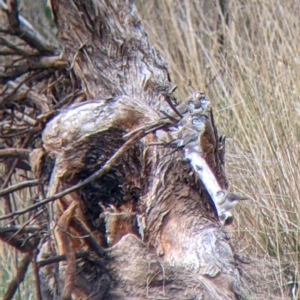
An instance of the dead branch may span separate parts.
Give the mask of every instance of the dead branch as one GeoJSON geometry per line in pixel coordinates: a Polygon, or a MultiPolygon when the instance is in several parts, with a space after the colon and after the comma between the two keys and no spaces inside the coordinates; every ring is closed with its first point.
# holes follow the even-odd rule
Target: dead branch
{"type": "Polygon", "coordinates": [[[42,229],[42,227],[41,226],[33,225],[28,226],[18,225],[20,226],[4,227],[0,228],[0,236],[2,236],[8,233],[36,233],[42,229]]]}
{"type": "MultiPolygon", "coordinates": [[[[169,105],[171,109],[172,109],[175,114],[181,118],[183,117],[183,116],[174,105],[170,99],[169,95],[167,95],[169,94],[165,95],[165,100],[169,105]]],[[[169,114],[168,117],[170,117],[169,114]]]]}
{"type": "Polygon", "coordinates": [[[32,265],[35,279],[36,295],[36,299],[38,300],[42,300],[41,288],[41,284],[39,274],[39,270],[37,265],[37,261],[38,249],[36,249],[33,251],[32,260],[32,265]]]}
{"type": "Polygon", "coordinates": [[[37,186],[39,184],[39,180],[29,180],[31,181],[27,181],[21,182],[15,185],[9,187],[0,191],[0,197],[13,192],[15,191],[29,187],[37,186]]]}
{"type": "MultiPolygon", "coordinates": [[[[4,97],[0,97],[0,104],[4,104],[10,102],[19,102],[27,98],[31,99],[32,101],[36,106],[42,113],[49,113],[49,106],[47,102],[47,97],[46,99],[45,95],[41,95],[30,89],[26,87],[18,85],[18,86],[10,81],[9,80],[8,85],[13,88],[7,93],[6,93],[4,97]]],[[[25,83],[26,81],[22,82],[25,83]]]]}
{"type": "Polygon", "coordinates": [[[12,51],[13,54],[20,56],[20,55],[24,56],[28,56],[38,54],[34,52],[28,50],[23,47],[16,45],[11,42],[3,37],[0,37],[0,42],[12,51]]]}
{"type": "Polygon", "coordinates": [[[11,246],[23,253],[32,253],[33,249],[36,247],[38,238],[38,233],[35,234],[28,237],[29,236],[20,236],[15,234],[11,236],[11,232],[8,232],[3,230],[0,235],[0,240],[1,240],[11,246]]]}
{"type": "Polygon", "coordinates": [[[17,28],[19,26],[18,13],[18,4],[16,0],[8,0],[7,4],[8,10],[7,8],[7,13],[10,26],[13,28],[17,28]]]}
{"type": "Polygon", "coordinates": [[[26,273],[28,269],[28,267],[30,263],[32,258],[30,254],[26,254],[21,261],[21,262],[17,271],[17,273],[14,279],[9,283],[5,293],[3,297],[3,300],[9,300],[13,299],[13,297],[19,286],[23,281],[26,273]]]}
{"type": "Polygon", "coordinates": [[[64,212],[58,221],[58,230],[56,231],[58,236],[60,253],[65,253],[67,262],[66,272],[63,290],[61,298],[63,300],[70,300],[71,298],[72,290],[74,286],[74,283],[76,271],[76,259],[74,250],[71,244],[71,241],[68,234],[70,222],[78,203],[73,202],[64,212]]]}
{"type": "MultiPolygon", "coordinates": [[[[143,137],[150,132],[145,133],[142,129],[141,131],[137,133],[132,137],[125,142],[122,147],[120,147],[116,153],[107,161],[103,167],[92,175],[88,177],[88,178],[72,187],[65,190],[45,199],[43,199],[39,202],[24,209],[13,212],[0,217],[0,221],[6,219],[19,215],[21,215],[27,212],[31,211],[48,203],[56,200],[62,197],[83,187],[89,183],[99,178],[113,167],[127,150],[134,144],[143,137]]],[[[166,126],[164,124],[160,126],[166,126]]]]}
{"type": "Polygon", "coordinates": [[[0,149],[0,158],[5,157],[13,157],[15,158],[28,160],[29,158],[30,151],[28,149],[12,148],[7,148],[5,149],[0,149]]]}
{"type": "MultiPolygon", "coordinates": [[[[1,187],[3,190],[6,187],[11,177],[15,170],[15,169],[19,162],[19,158],[15,158],[13,163],[8,173],[5,178],[3,183],[1,187]]],[[[27,146],[31,139],[33,134],[33,132],[30,132],[25,138],[25,139],[22,144],[20,148],[22,149],[23,148],[27,147],[27,146]]],[[[38,128],[34,128],[34,131],[38,130],[38,128]]]]}
{"type": "Polygon", "coordinates": [[[32,47],[43,53],[53,54],[55,52],[54,48],[50,46],[40,34],[32,27],[28,21],[21,16],[19,16],[17,9],[17,5],[13,4],[9,7],[1,0],[0,3],[0,8],[8,15],[8,19],[11,21],[10,28],[4,31],[9,32],[12,34],[16,34],[18,36],[32,47]]]}
{"type": "MultiPolygon", "coordinates": [[[[66,255],[64,254],[62,255],[60,255],[46,259],[38,261],[37,264],[38,268],[40,268],[50,264],[61,262],[66,260],[66,255]]],[[[83,251],[79,252],[75,252],[75,255],[76,259],[83,258],[88,258],[90,254],[90,251],[83,251]]]]}
{"type": "Polygon", "coordinates": [[[12,87],[12,90],[1,99],[0,103],[2,103],[2,105],[5,101],[6,100],[10,99],[12,95],[13,95],[18,91],[21,86],[30,81],[32,81],[39,77],[43,72],[44,71],[36,71],[38,72],[33,72],[30,74],[26,75],[16,84],[13,82],[9,82],[6,84],[10,87],[12,87]]]}
{"type": "Polygon", "coordinates": [[[40,56],[38,57],[29,57],[21,63],[19,63],[15,66],[9,65],[3,67],[2,70],[0,67],[0,83],[4,83],[8,81],[16,78],[30,71],[37,70],[42,70],[50,68],[66,68],[69,64],[59,56],[45,57],[40,56]]]}
{"type": "Polygon", "coordinates": [[[100,257],[104,257],[105,255],[105,251],[98,242],[95,237],[90,231],[90,230],[86,228],[86,227],[80,220],[74,219],[73,221],[72,219],[72,224],[80,233],[84,235],[84,237],[83,237],[86,242],[86,243],[90,248],[93,251],[100,257]]]}

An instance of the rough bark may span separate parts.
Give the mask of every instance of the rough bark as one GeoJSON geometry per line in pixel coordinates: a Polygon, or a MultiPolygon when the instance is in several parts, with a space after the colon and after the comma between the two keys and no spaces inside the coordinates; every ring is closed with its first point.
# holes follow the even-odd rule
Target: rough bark
{"type": "MultiPolygon", "coordinates": [[[[165,145],[148,145],[159,141],[157,137],[161,135],[157,130],[142,139],[130,148],[110,171],[90,185],[59,200],[55,213],[57,218],[72,202],[78,202],[81,209],[77,209],[76,222],[81,223],[101,246],[105,246],[102,235],[110,235],[109,240],[115,240],[114,235],[120,230],[114,222],[112,226],[106,221],[106,232],[99,233],[99,216],[106,207],[114,207],[120,215],[128,211],[136,215],[139,222],[139,233],[132,228],[127,231],[136,234],[145,244],[143,252],[137,245],[143,245],[131,236],[130,251],[136,261],[129,264],[136,275],[125,284],[123,289],[118,288],[121,297],[139,297],[143,299],[148,295],[158,297],[161,289],[149,286],[147,282],[157,273],[163,277],[163,270],[171,269],[174,274],[186,274],[181,280],[192,277],[191,281],[198,282],[199,286],[192,297],[202,294],[215,299],[233,299],[241,296],[239,275],[235,265],[232,251],[215,213],[213,206],[205,189],[193,173],[189,163],[182,161],[183,155],[181,149],[173,149],[165,145]],[[148,250],[157,266],[150,276],[144,273],[145,266],[150,263],[145,257],[148,250]],[[99,201],[104,209],[98,207],[99,201]]],[[[78,81],[90,99],[109,99],[81,104],[60,115],[48,124],[43,134],[44,148],[55,154],[56,162],[52,176],[50,196],[60,190],[75,184],[102,166],[105,161],[123,144],[122,136],[144,125],[156,122],[162,117],[158,109],[166,109],[165,97],[171,98],[171,85],[165,61],[152,48],[141,26],[131,2],[115,1],[111,3],[106,2],[66,1],[53,1],[54,14],[57,21],[59,38],[65,43],[64,59],[71,62],[78,81]]],[[[124,272],[127,268],[123,259],[129,260],[128,250],[118,242],[118,248],[124,257],[113,271],[113,282],[117,277],[118,287],[124,280],[124,272]]],[[[165,274],[165,297],[174,297],[167,282],[169,277],[165,274]]],[[[107,265],[108,270],[115,262],[115,255],[113,246],[107,265]]],[[[68,242],[58,237],[61,242],[60,254],[64,253],[68,242]]],[[[104,297],[112,298],[106,294],[115,292],[112,284],[104,297]]],[[[74,229],[79,236],[82,232],[75,223],[74,229]]],[[[82,249],[83,245],[73,245],[74,251],[82,249]]],[[[184,289],[180,293],[192,293],[192,289],[184,289]]],[[[219,180],[224,182],[224,174],[219,174],[219,180]]],[[[211,155],[215,155],[215,144],[211,155]]],[[[214,164],[215,172],[219,166],[214,164]]],[[[96,275],[96,281],[102,279],[96,275]]],[[[181,276],[177,275],[177,283],[181,276]]],[[[128,237],[122,243],[128,242],[128,237]]]]}

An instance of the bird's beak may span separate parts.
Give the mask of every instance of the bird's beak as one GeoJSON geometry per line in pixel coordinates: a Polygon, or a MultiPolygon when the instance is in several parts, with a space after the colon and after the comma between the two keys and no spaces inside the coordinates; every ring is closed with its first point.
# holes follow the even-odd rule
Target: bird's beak
{"type": "Polygon", "coordinates": [[[250,200],[250,198],[244,197],[242,198],[238,199],[240,200],[250,200]]]}

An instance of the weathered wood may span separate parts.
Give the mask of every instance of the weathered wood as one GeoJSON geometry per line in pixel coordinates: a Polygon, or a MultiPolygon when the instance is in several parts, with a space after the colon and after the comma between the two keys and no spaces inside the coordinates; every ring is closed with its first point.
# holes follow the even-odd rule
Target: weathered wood
{"type": "MultiPolygon", "coordinates": [[[[95,242],[105,248],[105,236],[109,235],[99,217],[102,212],[114,208],[120,213],[128,212],[136,215],[139,226],[138,238],[126,236],[110,249],[106,266],[111,277],[109,287],[106,278],[102,287],[103,272],[95,271],[92,283],[103,295],[103,299],[129,298],[144,299],[151,295],[175,298],[171,283],[176,282],[176,295],[180,298],[204,295],[210,299],[235,299],[239,296],[240,283],[231,248],[220,225],[214,207],[204,186],[195,176],[189,163],[183,160],[183,150],[160,144],[161,139],[173,138],[167,127],[150,133],[130,148],[112,170],[93,183],[72,194],[62,197],[56,204],[53,218],[58,219],[73,202],[78,204],[73,217],[75,223],[70,223],[72,235],[79,237],[72,238],[73,250],[77,252],[88,246],[83,239],[78,239],[82,232],[82,228],[95,237],[95,242]],[[158,269],[145,274],[145,267],[155,261],[158,269]],[[154,286],[150,284],[157,276],[163,276],[154,286]],[[134,278],[129,280],[129,267],[134,278]],[[191,285],[186,287],[191,275],[191,285]]],[[[172,97],[169,93],[171,86],[165,62],[152,48],[139,22],[131,1],[115,1],[111,3],[103,1],[52,1],[59,35],[65,46],[64,58],[70,62],[79,82],[89,98],[98,100],[76,105],[61,114],[48,123],[43,135],[44,148],[57,158],[53,173],[48,196],[77,183],[101,167],[124,143],[122,136],[150,123],[156,122],[163,116],[159,111],[167,108],[165,97],[172,97]]],[[[77,274],[72,295],[76,298],[93,294],[83,286],[88,274],[84,271],[77,274]]],[[[206,152],[215,162],[212,169],[221,183],[225,181],[223,172],[219,172],[218,145],[214,142],[211,153],[206,152]]],[[[58,236],[58,245],[65,242],[58,236]]],[[[64,269],[61,265],[59,274],[64,274],[64,269]]],[[[214,130],[212,134],[215,141],[214,130]]]]}

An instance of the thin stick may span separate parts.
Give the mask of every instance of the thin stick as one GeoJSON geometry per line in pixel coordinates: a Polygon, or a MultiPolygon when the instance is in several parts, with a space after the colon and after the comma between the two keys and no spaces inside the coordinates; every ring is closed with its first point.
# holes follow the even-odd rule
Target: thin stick
{"type": "Polygon", "coordinates": [[[58,221],[58,226],[59,230],[57,232],[60,242],[62,249],[66,255],[67,266],[65,272],[65,278],[61,298],[63,300],[71,300],[72,292],[74,288],[76,272],[76,261],[75,252],[71,244],[71,240],[67,233],[69,230],[71,218],[73,217],[77,204],[74,200],[70,205],[63,213],[60,217],[58,221]]]}
{"type": "MultiPolygon", "coordinates": [[[[19,158],[16,158],[13,163],[1,187],[3,190],[6,187],[12,175],[15,171],[15,169],[19,161],[19,158]]],[[[23,143],[20,148],[25,148],[28,144],[32,137],[33,133],[31,133],[27,135],[23,143]]]]}
{"type": "MultiPolygon", "coordinates": [[[[32,47],[42,52],[49,53],[54,53],[55,49],[33,28],[27,20],[22,17],[23,16],[18,15],[18,19],[19,23],[17,27],[18,28],[12,28],[13,30],[17,30],[17,34],[18,36],[32,47]]],[[[0,1],[0,9],[7,13],[9,13],[9,11],[7,5],[1,0],[0,1]]]]}
{"type": "Polygon", "coordinates": [[[41,230],[42,228],[41,226],[35,225],[28,226],[24,226],[24,225],[25,224],[11,227],[0,227],[0,236],[1,236],[8,233],[35,233],[41,230]]]}
{"type": "Polygon", "coordinates": [[[0,217],[0,221],[1,220],[7,219],[15,216],[20,215],[35,209],[46,204],[64,196],[72,192],[77,190],[91,182],[99,178],[109,171],[122,156],[132,145],[147,134],[142,131],[139,132],[124,143],[119,149],[106,163],[102,168],[83,181],[70,188],[69,188],[50,197],[44,199],[39,202],[24,209],[13,212],[0,217]]]}
{"type": "MultiPolygon", "coordinates": [[[[66,260],[66,256],[65,254],[63,255],[55,256],[47,259],[38,261],[37,263],[37,267],[40,268],[50,264],[61,262],[66,260]]],[[[86,258],[90,255],[90,251],[82,251],[75,253],[75,255],[76,259],[81,258],[86,258]]]]}
{"type": "Polygon", "coordinates": [[[170,90],[168,93],[171,94],[175,92],[175,90],[179,87],[176,85],[174,85],[170,90]]]}
{"type": "Polygon", "coordinates": [[[29,265],[31,261],[31,255],[27,254],[28,255],[25,255],[21,262],[16,275],[14,279],[8,284],[7,289],[2,299],[3,300],[9,300],[13,299],[13,297],[19,286],[23,281],[29,265]]]}
{"type": "Polygon", "coordinates": [[[33,258],[32,265],[34,273],[35,280],[36,294],[36,299],[38,300],[42,300],[41,287],[40,279],[39,275],[39,271],[36,258],[37,258],[38,252],[38,251],[36,248],[33,252],[33,258]]]}
{"type": "MultiPolygon", "coordinates": [[[[160,110],[161,113],[172,121],[174,122],[178,122],[179,120],[165,112],[166,111],[160,110]]],[[[181,117],[182,119],[182,116],[181,117]]]]}
{"type": "MultiPolygon", "coordinates": [[[[123,139],[126,140],[130,138],[140,132],[144,132],[146,134],[151,133],[149,132],[154,131],[156,130],[172,124],[168,120],[162,119],[159,120],[135,129],[128,133],[123,136],[123,139]]],[[[173,120],[176,122],[178,122],[177,118],[173,120]]]]}
{"type": "MultiPolygon", "coordinates": [[[[0,157],[13,157],[21,159],[25,159],[28,160],[30,152],[30,151],[26,149],[14,148],[8,148],[4,149],[1,149],[0,152],[0,157]]],[[[3,136],[2,137],[3,139],[3,136]]]]}
{"type": "Polygon", "coordinates": [[[0,197],[1,197],[8,194],[18,190],[20,190],[24,188],[31,187],[35,186],[39,184],[39,180],[31,180],[27,181],[21,182],[15,185],[9,187],[0,191],[0,197]]]}
{"type": "Polygon", "coordinates": [[[169,97],[166,95],[165,97],[165,101],[166,101],[174,112],[176,114],[181,118],[183,118],[182,114],[179,112],[171,101],[169,97]]]}

